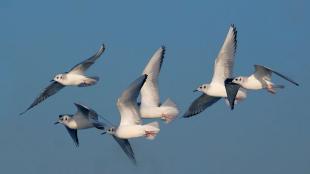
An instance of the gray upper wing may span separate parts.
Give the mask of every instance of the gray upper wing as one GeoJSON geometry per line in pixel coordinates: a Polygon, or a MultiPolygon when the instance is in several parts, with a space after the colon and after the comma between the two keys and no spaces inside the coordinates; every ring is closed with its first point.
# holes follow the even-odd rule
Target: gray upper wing
{"type": "Polygon", "coordinates": [[[188,109],[183,116],[185,118],[191,117],[200,113],[206,109],[208,107],[212,105],[217,102],[217,101],[221,99],[221,97],[215,97],[204,94],[202,94],[202,95],[193,101],[188,109]]]}
{"type": "Polygon", "coordinates": [[[136,165],[137,162],[136,161],[134,153],[128,140],[129,139],[121,139],[113,135],[112,136],[116,142],[120,145],[122,149],[133,163],[136,165]]]}
{"type": "Polygon", "coordinates": [[[292,83],[297,86],[299,86],[299,84],[293,80],[286,76],[276,71],[272,70],[272,69],[262,65],[254,65],[254,66],[257,71],[258,67],[266,69],[268,71],[270,71],[286,80],[292,83]]]}
{"type": "Polygon", "coordinates": [[[84,74],[84,73],[90,66],[94,64],[97,59],[101,56],[105,49],[105,45],[103,44],[100,48],[94,55],[87,59],[82,62],[81,62],[73,67],[69,72],[69,73],[80,74],[84,74]]]}
{"type": "Polygon", "coordinates": [[[54,82],[52,83],[47,87],[44,90],[34,101],[34,102],[23,112],[19,114],[21,115],[25,113],[32,108],[37,105],[41,102],[44,101],[44,100],[58,92],[58,91],[64,87],[65,86],[57,82],[54,82]]]}
{"type": "Polygon", "coordinates": [[[86,106],[81,104],[75,103],[74,104],[77,108],[77,113],[74,115],[78,116],[82,116],[88,118],[86,119],[90,119],[98,121],[98,114],[93,109],[89,108],[86,106]]]}
{"type": "Polygon", "coordinates": [[[66,126],[65,126],[70,136],[73,140],[77,148],[79,146],[79,142],[78,138],[77,131],[76,129],[71,129],[66,126]]]}

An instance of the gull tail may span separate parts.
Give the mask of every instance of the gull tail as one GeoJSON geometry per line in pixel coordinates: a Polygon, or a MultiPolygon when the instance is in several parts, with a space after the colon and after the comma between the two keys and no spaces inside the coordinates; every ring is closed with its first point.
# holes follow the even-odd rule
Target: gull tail
{"type": "Polygon", "coordinates": [[[159,107],[161,107],[163,111],[162,118],[167,123],[169,123],[175,119],[179,113],[179,110],[176,104],[169,98],[159,107]]]}
{"type": "Polygon", "coordinates": [[[151,140],[155,139],[156,135],[158,134],[160,130],[159,127],[159,123],[157,122],[151,122],[151,123],[144,125],[143,125],[145,133],[146,140],[147,139],[151,140]]]}
{"type": "Polygon", "coordinates": [[[99,81],[99,77],[95,76],[91,77],[87,77],[86,80],[85,80],[79,85],[77,86],[82,87],[86,87],[94,85],[99,81]]]}

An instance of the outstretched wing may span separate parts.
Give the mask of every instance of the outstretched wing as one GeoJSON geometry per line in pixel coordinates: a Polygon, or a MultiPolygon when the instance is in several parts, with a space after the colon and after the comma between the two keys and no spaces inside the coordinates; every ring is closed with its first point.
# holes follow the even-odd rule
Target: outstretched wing
{"type": "Polygon", "coordinates": [[[113,135],[112,136],[116,142],[120,145],[122,149],[133,163],[136,165],[136,160],[134,154],[134,153],[128,140],[129,139],[121,139],[113,135]]]}
{"type": "Polygon", "coordinates": [[[160,72],[164,57],[165,51],[165,47],[163,46],[156,51],[149,61],[144,70],[143,73],[148,75],[148,77],[145,83],[141,89],[141,103],[146,104],[150,106],[159,106],[160,102],[159,92],[158,85],[158,77],[160,72]]]}
{"type": "Polygon", "coordinates": [[[77,148],[79,146],[79,142],[78,138],[77,131],[76,129],[71,129],[66,126],[65,126],[70,136],[73,140],[77,148]]]}
{"type": "Polygon", "coordinates": [[[215,103],[222,98],[220,97],[215,97],[204,94],[202,94],[202,95],[193,101],[188,109],[183,116],[185,118],[191,117],[200,113],[215,103]]]}
{"type": "Polygon", "coordinates": [[[280,73],[269,68],[262,65],[254,65],[255,70],[254,74],[258,79],[263,78],[267,78],[265,79],[271,80],[271,76],[273,72],[274,73],[279,76],[288,81],[297,86],[299,86],[299,84],[293,80],[286,76],[280,73]]]}
{"type": "Polygon", "coordinates": [[[225,79],[230,78],[232,77],[233,71],[234,59],[237,46],[237,31],[235,26],[231,25],[223,45],[215,61],[214,68],[214,72],[213,77],[211,83],[216,83],[222,85],[224,84],[225,79]]]}
{"type": "Polygon", "coordinates": [[[43,101],[49,97],[53,95],[58,92],[58,91],[64,87],[65,86],[57,82],[55,82],[51,83],[48,87],[47,86],[44,90],[33,102],[24,112],[20,113],[20,115],[24,114],[25,113],[29,110],[43,101]]]}
{"type": "Polygon", "coordinates": [[[225,86],[227,97],[228,100],[232,111],[234,109],[235,99],[237,94],[240,87],[240,85],[232,82],[233,79],[231,78],[225,80],[225,86]]]}
{"type": "Polygon", "coordinates": [[[105,45],[103,43],[100,48],[94,55],[80,63],[74,66],[69,72],[69,73],[78,74],[84,74],[84,73],[90,66],[94,64],[97,59],[101,56],[105,49],[105,45]]]}
{"type": "Polygon", "coordinates": [[[76,112],[75,116],[80,116],[85,118],[88,119],[96,120],[97,122],[98,118],[98,114],[92,109],[84,105],[76,103],[73,104],[77,107],[77,114],[76,112]]]}
{"type": "Polygon", "coordinates": [[[142,75],[137,79],[133,82],[130,85],[122,94],[118,99],[117,104],[117,106],[121,116],[120,126],[123,125],[133,125],[140,124],[141,122],[140,114],[138,109],[137,102],[137,98],[139,94],[141,88],[145,82],[147,78],[147,75],[142,75]]]}

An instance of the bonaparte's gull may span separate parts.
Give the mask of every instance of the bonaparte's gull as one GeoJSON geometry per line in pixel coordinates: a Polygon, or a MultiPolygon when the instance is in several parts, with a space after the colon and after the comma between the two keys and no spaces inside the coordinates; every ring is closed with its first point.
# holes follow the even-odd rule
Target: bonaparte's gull
{"type": "Polygon", "coordinates": [[[103,130],[108,129],[107,125],[105,123],[99,122],[98,118],[98,114],[93,110],[89,108],[86,106],[76,103],[74,103],[77,108],[77,112],[74,115],[70,114],[65,114],[59,115],[58,121],[54,123],[56,124],[60,123],[65,126],[67,130],[74,142],[76,146],[79,146],[79,143],[77,131],[82,129],[86,129],[95,127],[95,128],[103,130]]]}
{"type": "MultiPolygon", "coordinates": [[[[224,81],[228,78],[232,78],[233,71],[234,59],[237,46],[237,31],[235,26],[231,25],[223,45],[216,59],[215,60],[213,77],[210,84],[203,84],[198,87],[195,91],[199,91],[203,93],[201,96],[194,100],[189,108],[182,117],[190,117],[200,113],[208,107],[217,102],[221,98],[227,98],[226,90],[224,85],[224,81]]],[[[238,101],[242,100],[246,98],[246,92],[243,88],[239,88],[236,99],[238,101]]]]}
{"type": "MultiPolygon", "coordinates": [[[[249,76],[239,76],[231,79],[227,79],[225,87],[226,85],[227,94],[231,96],[232,96],[232,100],[234,100],[236,94],[236,90],[232,90],[233,88],[237,88],[239,87],[235,85],[238,85],[245,89],[254,90],[266,89],[270,93],[274,94],[276,93],[276,89],[279,89],[284,88],[284,85],[279,85],[275,84],[271,81],[272,73],[273,73],[279,76],[297,86],[299,86],[299,84],[293,80],[284,75],[265,66],[261,65],[254,65],[255,70],[253,74],[249,76]],[[237,87],[232,87],[232,86],[236,86],[237,87]]],[[[234,101],[230,102],[232,109],[233,107],[234,101]]]]}
{"type": "Polygon", "coordinates": [[[49,97],[53,95],[66,86],[73,86],[84,87],[94,85],[100,79],[97,77],[92,77],[84,75],[84,72],[101,56],[105,49],[105,45],[102,45],[98,51],[92,56],[84,61],[76,65],[68,72],[56,75],[53,80],[51,80],[52,83],[47,87],[43,90],[43,91],[33,102],[24,112],[20,113],[20,115],[24,114],[25,113],[32,108],[49,97]]]}
{"type": "Polygon", "coordinates": [[[176,105],[172,100],[168,98],[165,102],[161,104],[160,102],[160,98],[158,86],[158,78],[164,58],[165,52],[165,47],[163,46],[156,51],[149,61],[145,68],[143,72],[143,74],[147,74],[148,76],[146,81],[141,89],[141,102],[140,107],[141,117],[144,118],[160,118],[164,120],[168,123],[171,121],[178,115],[179,111],[176,105]]]}
{"type": "Polygon", "coordinates": [[[153,122],[143,125],[141,119],[140,114],[137,103],[137,99],[141,89],[147,78],[147,75],[142,75],[137,79],[133,82],[130,85],[122,94],[118,99],[117,104],[118,109],[120,113],[121,118],[119,126],[110,128],[107,132],[117,137],[122,139],[126,139],[140,137],[144,136],[148,139],[154,139],[158,132],[160,131],[158,122],[153,122]]]}

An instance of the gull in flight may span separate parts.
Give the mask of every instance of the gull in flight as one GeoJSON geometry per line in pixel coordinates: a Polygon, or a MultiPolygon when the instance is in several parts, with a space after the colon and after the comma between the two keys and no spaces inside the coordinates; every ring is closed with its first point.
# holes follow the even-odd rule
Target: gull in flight
{"type": "MultiPolygon", "coordinates": [[[[203,84],[198,87],[195,91],[199,91],[203,93],[203,94],[193,101],[189,108],[185,113],[183,117],[187,118],[193,116],[202,112],[208,107],[212,105],[222,98],[227,98],[226,90],[225,88],[224,81],[228,78],[232,78],[233,70],[234,60],[237,44],[237,31],[235,26],[231,25],[225,40],[219,53],[215,60],[213,77],[210,84],[203,84]]],[[[246,91],[241,87],[239,91],[238,89],[236,100],[238,101],[242,100],[246,98],[246,91]]]]}
{"type": "MultiPolygon", "coordinates": [[[[109,122],[107,123],[99,122],[98,117],[98,115],[94,110],[87,107],[83,105],[75,103],[75,105],[77,108],[77,112],[73,115],[67,114],[59,115],[59,119],[58,120],[55,124],[59,124],[60,123],[64,125],[74,142],[77,147],[79,146],[79,142],[78,135],[77,131],[82,129],[95,128],[102,130],[107,130],[111,127],[112,127],[110,123],[109,122]]],[[[135,163],[136,163],[135,157],[129,141],[125,139],[120,139],[117,137],[113,136],[113,137],[121,147],[122,149],[131,160],[135,163]]]]}
{"type": "Polygon", "coordinates": [[[234,101],[236,94],[236,90],[233,90],[240,87],[251,90],[256,90],[265,89],[269,92],[273,94],[277,93],[276,92],[276,89],[280,89],[284,88],[284,85],[278,85],[273,83],[271,78],[273,73],[288,81],[297,86],[299,86],[299,84],[294,81],[286,76],[280,73],[262,65],[254,65],[255,70],[253,74],[247,77],[243,76],[239,76],[234,78],[230,78],[226,79],[225,85],[226,87],[227,93],[230,97],[231,95],[231,101],[230,103],[232,110],[234,106],[234,101]]]}
{"type": "Polygon", "coordinates": [[[20,113],[21,116],[23,114],[49,97],[53,95],[66,86],[74,86],[83,87],[90,86],[96,84],[99,79],[98,77],[94,77],[86,76],[84,73],[90,66],[94,64],[97,59],[101,56],[105,49],[105,45],[102,45],[98,51],[92,56],[84,61],[76,65],[68,72],[56,75],[53,80],[51,80],[52,83],[47,87],[43,90],[43,91],[33,102],[24,112],[20,113]]]}
{"type": "Polygon", "coordinates": [[[138,107],[137,100],[141,89],[147,79],[147,75],[144,74],[131,83],[129,87],[124,91],[117,101],[117,106],[120,113],[121,119],[118,127],[114,126],[107,129],[105,133],[112,135],[115,140],[122,146],[124,151],[126,152],[128,156],[131,156],[131,158],[136,164],[128,139],[133,138],[141,137],[145,137],[150,140],[153,140],[160,131],[158,122],[153,122],[146,124],[142,125],[140,114],[138,107]]]}
{"type": "Polygon", "coordinates": [[[144,70],[143,73],[148,75],[147,79],[145,83],[141,89],[141,98],[140,109],[141,117],[144,118],[159,118],[163,119],[167,123],[171,122],[174,118],[178,115],[179,111],[176,105],[172,100],[168,98],[165,102],[161,104],[160,101],[159,91],[158,86],[158,78],[164,58],[165,51],[165,47],[163,46],[156,51],[149,61],[144,70]]]}
{"type": "Polygon", "coordinates": [[[77,109],[77,112],[73,115],[69,114],[65,114],[59,115],[58,121],[54,123],[56,124],[60,124],[59,123],[63,124],[66,128],[69,134],[78,148],[79,144],[79,143],[77,131],[83,129],[94,128],[94,127],[101,130],[106,130],[104,129],[108,126],[104,123],[102,123],[98,121],[98,114],[93,110],[83,105],[76,103],[74,103],[77,109]]]}

